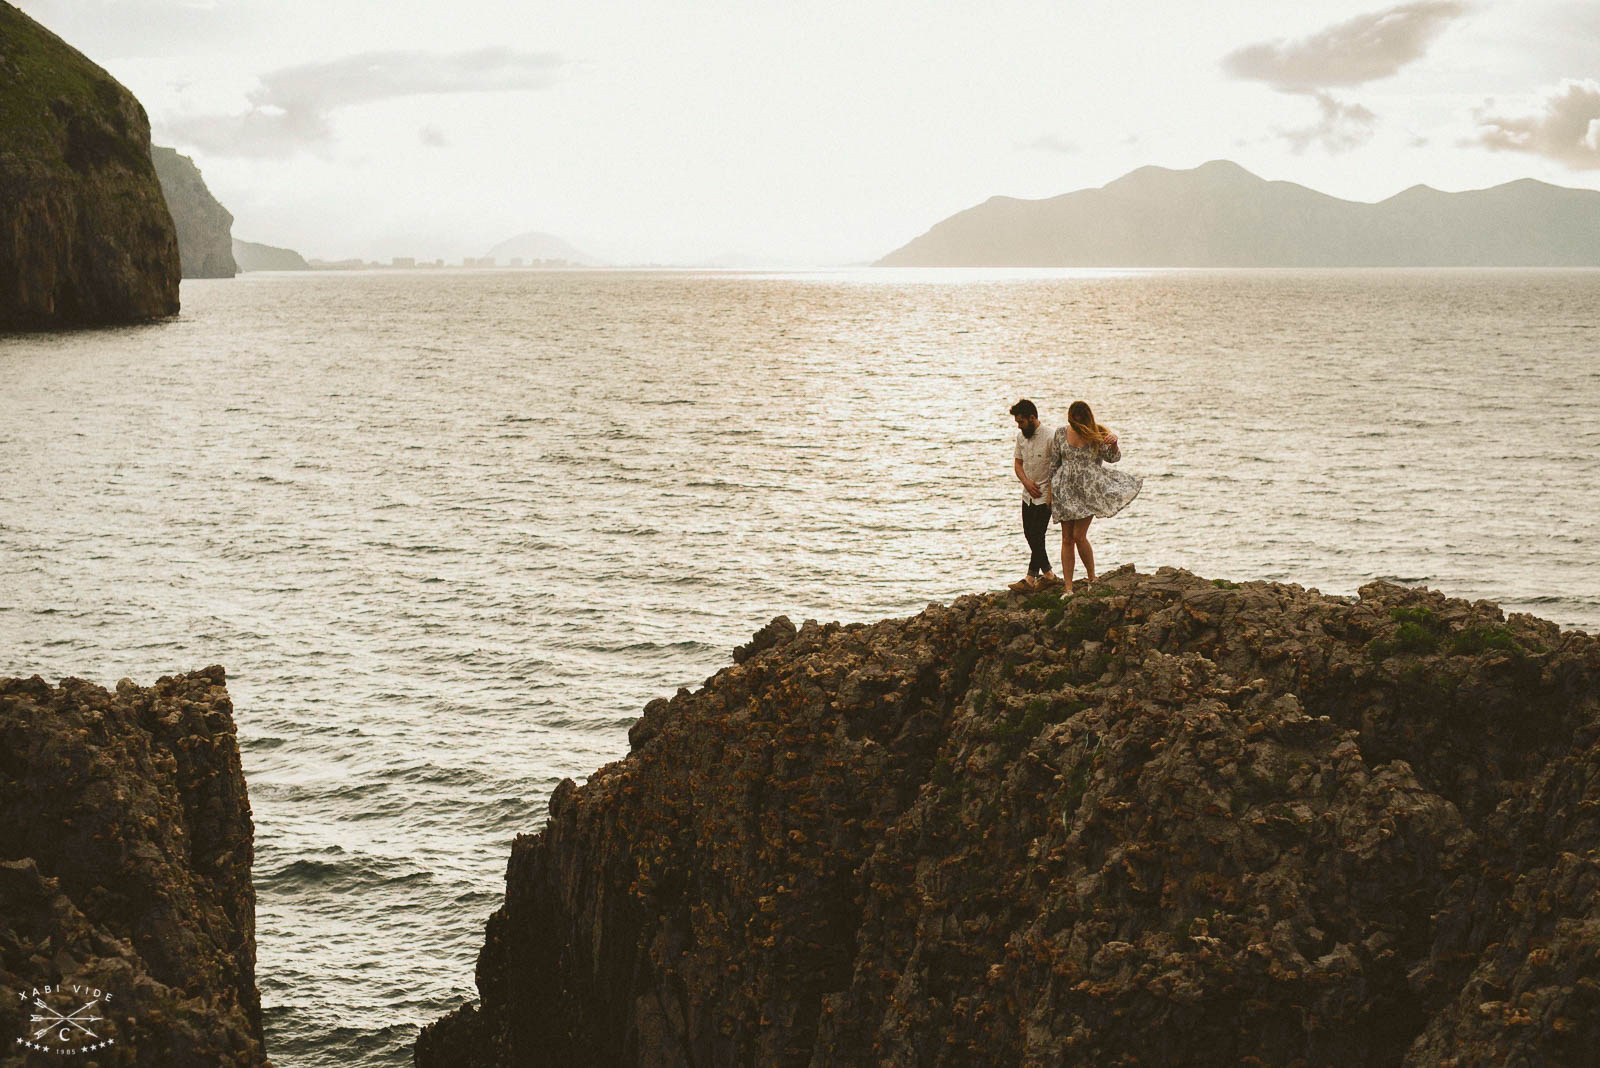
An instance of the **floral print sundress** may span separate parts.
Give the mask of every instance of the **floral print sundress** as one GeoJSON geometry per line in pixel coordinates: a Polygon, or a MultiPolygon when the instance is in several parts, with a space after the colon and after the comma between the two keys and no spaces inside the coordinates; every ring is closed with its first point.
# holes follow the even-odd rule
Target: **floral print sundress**
{"type": "Polygon", "coordinates": [[[1049,450],[1050,472],[1048,480],[1053,518],[1063,523],[1091,516],[1105,518],[1117,514],[1139,494],[1144,477],[1105,467],[1105,463],[1116,463],[1122,458],[1117,444],[1074,446],[1067,441],[1067,428],[1064,424],[1054,433],[1049,450]]]}

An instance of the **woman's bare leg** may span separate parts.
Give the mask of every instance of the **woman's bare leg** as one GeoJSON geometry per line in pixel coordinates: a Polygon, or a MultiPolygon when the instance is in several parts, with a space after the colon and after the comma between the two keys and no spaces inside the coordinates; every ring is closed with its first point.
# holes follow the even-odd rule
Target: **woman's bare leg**
{"type": "Polygon", "coordinates": [[[1071,592],[1073,588],[1073,579],[1075,566],[1074,555],[1074,540],[1071,532],[1074,526],[1074,522],[1061,523],[1062,534],[1061,565],[1065,592],[1071,592]]]}
{"type": "Polygon", "coordinates": [[[1073,521],[1073,538],[1077,554],[1083,561],[1087,581],[1092,582],[1096,580],[1094,557],[1092,547],[1088,539],[1088,530],[1093,516],[1073,521]]]}

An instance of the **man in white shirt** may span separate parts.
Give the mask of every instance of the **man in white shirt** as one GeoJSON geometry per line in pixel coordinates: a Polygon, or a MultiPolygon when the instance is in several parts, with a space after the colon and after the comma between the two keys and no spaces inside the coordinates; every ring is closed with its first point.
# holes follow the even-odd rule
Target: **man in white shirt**
{"type": "Polygon", "coordinates": [[[1014,471],[1023,487],[1022,513],[1024,533],[1031,550],[1031,556],[1027,577],[1012,584],[1008,588],[1018,592],[1046,587],[1060,581],[1054,573],[1047,552],[1047,531],[1052,512],[1046,498],[1046,482],[1049,471],[1049,450],[1055,427],[1041,423],[1035,403],[1027,399],[1021,399],[1009,409],[1019,429],[1014,456],[1014,471]]]}

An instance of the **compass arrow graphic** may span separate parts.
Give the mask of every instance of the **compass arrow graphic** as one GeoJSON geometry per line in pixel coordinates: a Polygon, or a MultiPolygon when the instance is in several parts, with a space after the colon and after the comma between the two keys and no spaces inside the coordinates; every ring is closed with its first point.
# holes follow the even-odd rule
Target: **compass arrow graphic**
{"type": "Polygon", "coordinates": [[[48,1020],[46,1026],[34,1034],[35,1041],[60,1024],[69,1024],[93,1038],[98,1038],[97,1034],[84,1025],[83,1021],[92,1022],[102,1020],[100,1016],[86,1016],[79,1019],[80,1014],[86,1012],[101,1000],[95,999],[67,1015],[63,1015],[57,1010],[45,1003],[40,999],[36,998],[34,1003],[36,1007],[51,1015],[48,1017],[36,1015],[32,1017],[33,1022],[48,1020]]]}

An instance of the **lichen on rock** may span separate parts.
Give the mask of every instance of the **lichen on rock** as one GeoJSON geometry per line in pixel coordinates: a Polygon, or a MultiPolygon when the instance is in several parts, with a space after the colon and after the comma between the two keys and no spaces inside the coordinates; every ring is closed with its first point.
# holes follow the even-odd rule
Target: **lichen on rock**
{"type": "Polygon", "coordinates": [[[650,704],[627,757],[557,791],[546,827],[513,843],[504,905],[489,919],[476,973],[481,999],[423,1030],[417,1065],[891,1065],[1577,1063],[1600,1042],[1600,784],[1600,641],[1529,617],[1380,582],[1348,600],[1285,584],[1210,582],[1170,568],[1145,576],[1124,568],[1071,596],[976,595],[877,625],[771,627],[701,689],[650,704]]]}

